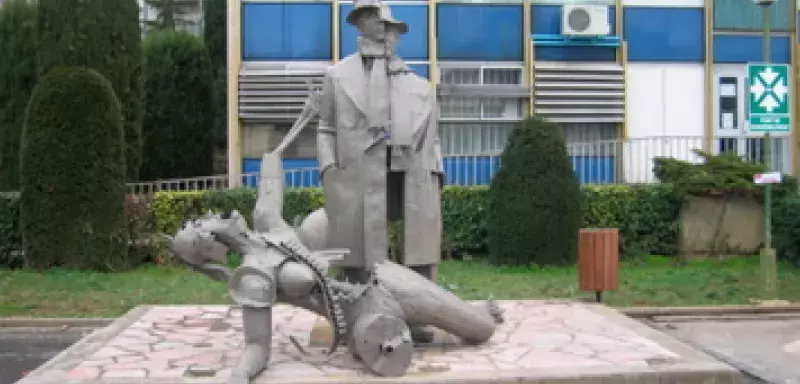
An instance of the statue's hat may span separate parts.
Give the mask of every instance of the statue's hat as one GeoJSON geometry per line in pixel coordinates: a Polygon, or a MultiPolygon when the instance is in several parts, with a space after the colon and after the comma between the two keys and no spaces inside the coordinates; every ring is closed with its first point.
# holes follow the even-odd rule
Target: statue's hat
{"type": "Polygon", "coordinates": [[[378,0],[354,0],[354,8],[347,14],[346,21],[350,24],[354,26],[360,13],[368,9],[377,9],[378,11],[380,20],[386,23],[392,24],[399,27],[401,35],[408,32],[408,25],[404,22],[393,18],[390,7],[378,0]]]}

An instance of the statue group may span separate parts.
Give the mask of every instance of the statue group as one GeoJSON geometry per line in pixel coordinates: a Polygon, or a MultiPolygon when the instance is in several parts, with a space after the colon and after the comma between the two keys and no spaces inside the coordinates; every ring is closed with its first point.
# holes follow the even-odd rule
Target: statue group
{"type": "Polygon", "coordinates": [[[400,36],[408,32],[408,25],[393,18],[389,7],[375,0],[357,0],[346,21],[359,29],[358,51],[328,69],[321,90],[311,93],[303,112],[280,145],[263,157],[251,230],[241,213],[211,214],[187,222],[168,242],[172,251],[189,266],[215,280],[227,283],[231,297],[242,308],[245,350],[230,379],[230,384],[246,384],[268,366],[272,333],[272,306],[281,302],[307,309],[329,320],[333,335],[330,354],[342,344],[373,373],[382,376],[401,376],[409,369],[415,343],[430,339],[429,325],[461,338],[465,343],[478,344],[488,341],[503,317],[495,302],[467,303],[435,283],[442,235],[441,194],[443,167],[437,128],[436,93],[429,83],[412,72],[396,54],[400,36]],[[290,226],[282,216],[284,191],[281,153],[311,120],[318,117],[318,158],[325,199],[325,207],[309,214],[298,227],[290,226]],[[400,251],[394,259],[389,258],[389,226],[391,222],[403,222],[400,251]],[[243,256],[241,264],[232,270],[224,265],[231,251],[243,256]]]}

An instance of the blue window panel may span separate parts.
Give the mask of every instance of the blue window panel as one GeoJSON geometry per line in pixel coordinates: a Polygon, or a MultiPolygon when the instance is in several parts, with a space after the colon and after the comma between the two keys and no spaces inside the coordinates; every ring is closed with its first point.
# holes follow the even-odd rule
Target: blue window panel
{"type": "Polygon", "coordinates": [[[667,62],[703,62],[705,50],[704,37],[704,16],[702,8],[689,8],[625,7],[625,16],[624,36],[628,46],[628,61],[667,62]]]}
{"type": "MultiPolygon", "coordinates": [[[[282,167],[285,172],[284,183],[286,187],[320,187],[318,167],[318,161],[312,158],[310,159],[282,159],[282,167]]],[[[261,159],[255,158],[245,158],[243,161],[243,173],[248,174],[244,181],[244,185],[251,187],[258,187],[258,177],[261,167],[261,159]]]]}
{"type": "MultiPolygon", "coordinates": [[[[731,0],[714,0],[713,10],[714,12],[714,30],[721,30],[750,31],[761,31],[763,27],[763,15],[761,7],[753,1],[731,0]]],[[[771,29],[775,31],[789,31],[791,28],[791,13],[794,7],[794,1],[788,0],[777,0],[769,7],[771,15],[771,29]]]]}
{"type": "Polygon", "coordinates": [[[601,184],[614,183],[616,179],[616,159],[612,156],[572,156],[573,168],[577,177],[581,184],[601,184]]]}
{"type": "Polygon", "coordinates": [[[419,76],[424,78],[430,80],[429,68],[429,64],[409,64],[408,66],[419,76]]]}
{"type": "MultiPolygon", "coordinates": [[[[531,29],[533,34],[561,34],[562,18],[562,5],[533,5],[531,9],[531,18],[532,24],[531,29]]],[[[611,25],[610,27],[611,35],[616,36],[616,15],[614,6],[609,6],[609,16],[608,20],[611,25]]]]}
{"type": "MultiPolygon", "coordinates": [[[[585,47],[581,46],[565,47],[542,46],[535,49],[535,55],[537,60],[548,61],[612,61],[616,60],[616,48],[610,47],[585,47]]],[[[534,34],[539,34],[560,35],[562,32],[562,5],[534,5],[531,10],[532,30],[534,34]]],[[[616,36],[616,30],[615,7],[609,7],[609,19],[611,35],[616,36]]]]}
{"type": "Polygon", "coordinates": [[[248,60],[332,60],[332,42],[331,32],[332,8],[331,4],[319,3],[243,3],[242,28],[243,59],[248,60]]]}
{"type": "Polygon", "coordinates": [[[438,33],[438,51],[440,60],[483,60],[506,61],[523,61],[523,7],[519,5],[506,5],[439,4],[437,9],[438,33]]]}
{"type": "MultiPolygon", "coordinates": [[[[398,46],[398,55],[405,60],[428,60],[429,54],[428,43],[429,39],[428,32],[428,5],[390,5],[394,18],[403,21],[408,24],[409,30],[407,34],[401,36],[400,42],[398,46]]],[[[353,8],[353,4],[342,4],[340,7],[340,53],[343,58],[356,52],[357,46],[357,39],[359,32],[357,28],[346,21],[346,16],[353,8]]]]}
{"type": "MultiPolygon", "coordinates": [[[[763,37],[756,35],[751,36],[735,35],[716,35],[714,38],[714,63],[738,63],[759,62],[763,61],[763,37]]],[[[790,37],[771,37],[771,48],[772,62],[778,64],[790,64],[790,37]]]]}
{"type": "Polygon", "coordinates": [[[481,156],[479,157],[449,157],[444,159],[444,167],[446,184],[453,185],[488,185],[499,167],[499,157],[495,156],[481,156]]]}

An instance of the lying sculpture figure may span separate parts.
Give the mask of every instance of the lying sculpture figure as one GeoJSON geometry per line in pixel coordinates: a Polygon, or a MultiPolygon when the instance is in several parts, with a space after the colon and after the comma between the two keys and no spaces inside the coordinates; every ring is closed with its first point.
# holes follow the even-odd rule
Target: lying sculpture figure
{"type": "Polygon", "coordinates": [[[401,376],[408,370],[413,354],[413,341],[409,332],[410,327],[433,326],[459,337],[467,344],[480,344],[489,340],[502,319],[501,311],[491,299],[481,306],[468,303],[409,268],[387,261],[375,265],[367,284],[354,284],[335,280],[327,276],[327,271],[347,250],[320,250],[325,241],[326,218],[323,210],[316,211],[307,217],[297,229],[289,225],[282,217],[283,179],[279,158],[272,152],[264,156],[257,203],[254,213],[254,231],[249,229],[244,218],[236,211],[226,215],[208,214],[202,218],[190,221],[169,240],[170,249],[186,264],[216,280],[228,283],[231,296],[242,307],[246,349],[232,375],[231,383],[246,383],[266,368],[270,355],[271,333],[271,307],[278,303],[286,303],[309,310],[327,319],[333,327],[333,342],[328,353],[333,353],[339,345],[346,344],[350,352],[374,373],[381,376],[401,376]],[[242,264],[233,270],[223,266],[229,251],[242,255],[242,264]]]}

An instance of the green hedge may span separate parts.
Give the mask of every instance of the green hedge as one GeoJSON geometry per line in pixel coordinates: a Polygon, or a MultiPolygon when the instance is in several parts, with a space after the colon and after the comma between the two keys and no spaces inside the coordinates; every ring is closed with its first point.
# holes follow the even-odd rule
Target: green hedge
{"type": "MultiPolygon", "coordinates": [[[[632,257],[649,253],[670,255],[677,251],[677,222],[680,203],[670,187],[662,185],[634,186],[613,185],[582,187],[583,202],[582,207],[583,227],[619,227],[621,235],[621,250],[623,257],[632,257]]],[[[487,220],[488,188],[484,186],[472,187],[449,186],[444,188],[443,201],[444,248],[447,254],[485,254],[487,250],[487,220]]],[[[229,190],[231,191],[158,193],[153,204],[158,230],[168,233],[174,233],[186,218],[198,217],[208,210],[220,212],[236,209],[245,215],[250,222],[257,193],[252,189],[229,190]]],[[[291,222],[323,206],[324,196],[319,188],[288,190],[284,204],[284,216],[291,222]]]]}
{"type": "MultiPolygon", "coordinates": [[[[620,229],[622,258],[630,258],[645,254],[675,255],[677,251],[678,215],[681,200],[671,187],[664,185],[626,186],[622,185],[582,186],[582,227],[616,227],[620,229]]],[[[221,191],[160,193],[144,205],[150,214],[138,213],[137,217],[131,219],[131,228],[155,229],[163,233],[174,233],[187,218],[196,217],[208,210],[219,212],[237,209],[250,220],[256,197],[253,188],[221,191]],[[134,223],[148,220],[153,223],[134,223]]],[[[482,254],[487,253],[487,186],[467,187],[448,186],[443,191],[444,251],[447,255],[482,254]]],[[[800,198],[776,201],[773,226],[776,245],[782,258],[800,260],[800,227],[800,198]]],[[[14,250],[19,250],[17,199],[0,197],[0,266],[15,263],[14,250]]],[[[324,198],[319,188],[289,190],[285,196],[284,216],[291,222],[322,206],[324,198]]],[[[147,238],[141,234],[132,234],[132,240],[147,238]]]]}

